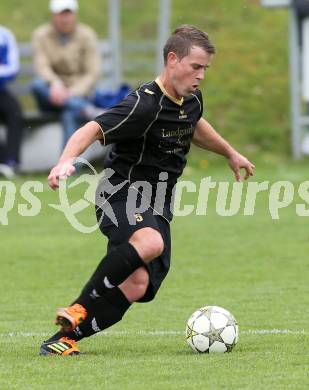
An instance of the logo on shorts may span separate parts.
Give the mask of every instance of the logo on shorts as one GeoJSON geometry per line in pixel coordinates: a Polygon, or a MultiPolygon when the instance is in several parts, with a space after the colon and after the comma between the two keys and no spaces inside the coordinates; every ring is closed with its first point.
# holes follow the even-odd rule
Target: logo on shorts
{"type": "Polygon", "coordinates": [[[96,332],[100,332],[101,330],[98,325],[96,319],[97,318],[93,318],[91,322],[92,329],[96,332]]]}
{"type": "Polygon", "coordinates": [[[138,214],[134,214],[134,216],[137,222],[142,222],[143,220],[143,219],[142,215],[137,213],[138,214]]]}

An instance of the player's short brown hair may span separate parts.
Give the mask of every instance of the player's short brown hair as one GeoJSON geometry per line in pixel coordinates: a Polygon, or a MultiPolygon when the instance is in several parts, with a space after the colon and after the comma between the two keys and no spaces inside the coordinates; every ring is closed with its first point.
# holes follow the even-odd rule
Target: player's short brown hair
{"type": "Polygon", "coordinates": [[[184,57],[188,55],[192,46],[196,46],[200,47],[210,54],[215,54],[215,47],[210,41],[207,33],[191,25],[181,25],[174,31],[167,41],[163,49],[163,55],[165,65],[167,62],[167,57],[169,52],[173,52],[177,55],[180,60],[184,57]]]}

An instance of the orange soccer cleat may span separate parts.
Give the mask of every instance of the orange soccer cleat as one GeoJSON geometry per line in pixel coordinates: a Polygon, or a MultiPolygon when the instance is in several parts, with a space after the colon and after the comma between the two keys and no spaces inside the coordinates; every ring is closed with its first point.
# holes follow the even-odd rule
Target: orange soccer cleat
{"type": "Polygon", "coordinates": [[[61,326],[61,330],[65,332],[69,332],[75,329],[80,323],[86,319],[87,315],[87,311],[82,305],[78,304],[73,305],[66,308],[59,308],[56,313],[56,325],[60,325],[61,326]]]}
{"type": "Polygon", "coordinates": [[[76,341],[70,339],[66,337],[63,337],[58,340],[53,341],[49,342],[45,342],[41,345],[40,350],[40,355],[48,356],[49,355],[71,356],[78,355],[80,354],[80,350],[78,348],[76,341]]]}

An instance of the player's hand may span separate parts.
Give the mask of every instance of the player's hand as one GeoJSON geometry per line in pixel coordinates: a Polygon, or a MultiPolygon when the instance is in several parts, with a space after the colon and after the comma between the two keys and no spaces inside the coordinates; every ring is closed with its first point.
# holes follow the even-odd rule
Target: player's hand
{"type": "Polygon", "coordinates": [[[60,107],[63,106],[70,95],[70,93],[69,89],[64,86],[63,85],[58,83],[55,83],[51,85],[49,95],[49,99],[51,103],[55,105],[60,107]]]}
{"type": "Polygon", "coordinates": [[[64,179],[68,178],[67,177],[72,175],[76,170],[76,169],[73,164],[74,159],[70,159],[63,162],[57,164],[51,171],[48,177],[48,183],[51,188],[55,190],[55,189],[59,188],[59,180],[64,179]]]}
{"type": "Polygon", "coordinates": [[[243,180],[247,180],[250,176],[253,176],[254,172],[253,173],[255,166],[248,159],[237,152],[234,152],[229,158],[229,165],[230,167],[233,171],[235,175],[235,179],[239,182],[243,180]],[[241,176],[241,169],[245,169],[245,173],[244,177],[241,176]]]}

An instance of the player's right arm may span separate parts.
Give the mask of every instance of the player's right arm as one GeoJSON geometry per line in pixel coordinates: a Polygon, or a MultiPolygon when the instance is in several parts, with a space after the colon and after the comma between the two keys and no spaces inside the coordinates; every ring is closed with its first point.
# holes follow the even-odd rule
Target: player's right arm
{"type": "Polygon", "coordinates": [[[59,187],[59,179],[63,179],[71,175],[75,172],[75,168],[73,164],[75,158],[79,156],[94,142],[103,138],[103,134],[101,128],[98,123],[94,121],[90,121],[74,133],[69,140],[60,158],[58,163],[51,171],[48,177],[48,181],[49,185],[53,190],[59,187]]]}

